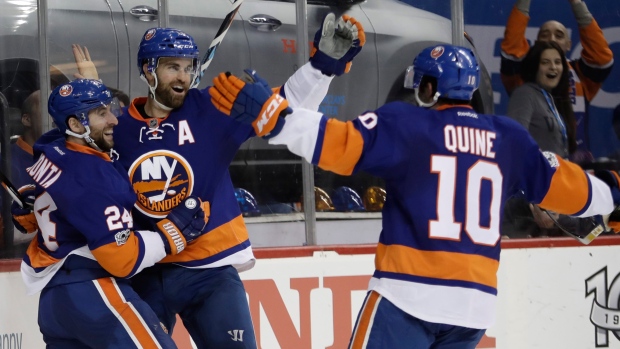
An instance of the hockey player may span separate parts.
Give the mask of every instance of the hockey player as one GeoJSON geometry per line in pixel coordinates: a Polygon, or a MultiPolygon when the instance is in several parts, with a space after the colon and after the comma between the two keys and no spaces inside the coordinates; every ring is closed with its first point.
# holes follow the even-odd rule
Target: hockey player
{"type": "MultiPolygon", "coordinates": [[[[172,330],[178,313],[198,348],[257,348],[256,341],[245,290],[237,272],[253,268],[255,261],[245,225],[235,197],[228,168],[241,144],[255,135],[265,136],[274,125],[258,124],[254,127],[231,119],[217,110],[212,104],[207,90],[189,89],[198,69],[199,50],[192,37],[182,31],[170,28],[154,28],[147,31],[141,40],[137,60],[141,78],[148,84],[148,96],[134,99],[121,117],[115,131],[115,148],[121,155],[119,160],[127,172],[138,199],[133,214],[137,228],[150,229],[188,195],[196,195],[211,204],[210,218],[203,235],[185,249],[183,254],[166,256],[160,264],[146,270],[133,278],[134,290],[153,308],[165,327],[172,330]]],[[[363,28],[354,18],[346,16],[337,19],[329,13],[315,38],[311,61],[299,69],[280,90],[274,101],[284,100],[279,95],[287,96],[291,104],[317,110],[333,77],[347,72],[355,55],[360,52],[365,40],[363,28]]],[[[286,107],[282,104],[277,112],[286,107]]]]}
{"type": "MultiPolygon", "coordinates": [[[[402,102],[390,103],[347,122],[331,119],[317,112],[297,108],[285,112],[285,122],[280,132],[270,137],[269,144],[286,144],[289,150],[324,169],[344,176],[363,170],[383,178],[386,183],[387,198],[383,208],[383,226],[376,253],[376,269],[369,285],[369,291],[359,314],[349,348],[445,348],[473,349],[494,321],[500,248],[500,221],[505,200],[522,189],[530,201],[557,212],[579,216],[611,213],[613,205],[609,187],[553,153],[542,153],[525,128],[507,117],[477,114],[468,104],[479,83],[479,67],[470,49],[442,44],[422,50],[407,71],[405,85],[413,89],[421,108],[402,102]]],[[[235,119],[251,122],[263,118],[252,105],[270,100],[271,91],[251,94],[258,99],[248,100],[247,90],[257,88],[231,75],[219,74],[210,90],[215,106],[235,119]]]]}
{"type": "MultiPolygon", "coordinates": [[[[569,63],[570,81],[570,99],[575,116],[576,125],[566,125],[577,129],[567,131],[571,133],[576,133],[576,145],[579,150],[589,151],[588,136],[588,109],[589,105],[611,72],[614,63],[613,55],[600,27],[582,0],[568,0],[575,16],[579,29],[579,34],[583,48],[579,59],[569,63]]],[[[523,84],[520,74],[521,70],[521,62],[526,55],[530,47],[525,37],[525,33],[529,19],[530,0],[516,0],[507,22],[504,38],[501,44],[502,53],[500,70],[503,85],[510,96],[515,88],[523,84]]],[[[542,41],[553,41],[559,44],[567,56],[572,44],[566,26],[556,21],[547,21],[541,26],[536,39],[542,41]]],[[[576,161],[582,161],[581,156],[591,157],[583,153],[574,157],[576,161]]],[[[557,98],[555,103],[560,104],[564,102],[557,98]]],[[[571,154],[576,151],[572,146],[569,150],[571,154]]]]}
{"type": "Polygon", "coordinates": [[[136,196],[123,169],[107,155],[114,143],[113,132],[120,110],[118,102],[100,81],[80,79],[58,87],[50,94],[48,110],[58,128],[43,135],[34,146],[36,163],[27,170],[36,185],[34,207],[39,231],[32,241],[22,262],[21,271],[29,295],[40,291],[38,324],[48,348],[177,348],[150,308],[132,289],[128,278],[169,255],[177,255],[194,239],[200,235],[205,224],[205,215],[197,197],[189,196],[153,227],[152,231],[135,230],[130,212],[136,200],[136,196]]]}

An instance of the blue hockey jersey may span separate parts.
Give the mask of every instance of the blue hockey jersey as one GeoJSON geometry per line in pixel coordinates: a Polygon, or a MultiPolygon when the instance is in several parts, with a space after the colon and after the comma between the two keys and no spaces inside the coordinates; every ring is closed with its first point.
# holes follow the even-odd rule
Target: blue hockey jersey
{"type": "Polygon", "coordinates": [[[610,213],[613,208],[610,191],[604,183],[586,174],[576,165],[567,162],[551,153],[542,153],[524,128],[510,118],[477,114],[469,106],[456,106],[434,110],[416,107],[404,102],[389,103],[348,123],[328,118],[316,112],[298,109],[286,117],[286,123],[281,133],[268,141],[272,144],[285,144],[294,153],[324,169],[346,176],[361,170],[385,178],[387,197],[383,210],[382,230],[376,253],[375,272],[369,286],[404,311],[426,321],[484,329],[494,322],[500,247],[500,223],[505,200],[522,190],[531,202],[560,213],[582,216],[610,213]]]}
{"type": "MultiPolygon", "coordinates": [[[[189,195],[195,195],[210,203],[211,210],[209,221],[205,228],[206,233],[187,245],[183,253],[165,258],[162,263],[172,263],[191,268],[219,267],[225,265],[234,265],[240,272],[253,267],[255,261],[246,227],[236,199],[228,168],[241,144],[255,135],[252,127],[234,120],[217,110],[213,105],[207,89],[190,89],[182,106],[172,111],[163,119],[143,118],[138,109],[146,103],[146,98],[136,98],[120,118],[114,134],[115,148],[120,155],[119,161],[127,171],[130,180],[138,198],[133,215],[137,226],[144,229],[153,229],[153,224],[159,219],[164,218],[171,209],[189,195]]],[[[308,63],[296,71],[279,92],[288,98],[290,105],[301,106],[316,110],[326,93],[332,78],[324,75],[308,63]]]]}
{"type": "Polygon", "coordinates": [[[55,284],[82,281],[106,276],[129,277],[159,261],[166,255],[162,238],[155,231],[134,231],[131,213],[136,197],[124,171],[105,154],[89,147],[67,142],[59,130],[54,129],[41,137],[34,146],[36,161],[27,171],[36,185],[34,210],[40,230],[31,243],[21,265],[22,275],[30,295],[43,289],[71,256],[71,270],[83,270],[74,272],[62,280],[54,279],[55,284]]]}

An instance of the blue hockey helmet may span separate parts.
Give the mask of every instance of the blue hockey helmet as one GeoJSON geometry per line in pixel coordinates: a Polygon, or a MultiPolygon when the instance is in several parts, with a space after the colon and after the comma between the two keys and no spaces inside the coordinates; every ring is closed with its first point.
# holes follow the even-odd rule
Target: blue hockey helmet
{"type": "Polygon", "coordinates": [[[59,130],[63,133],[68,133],[67,121],[70,116],[74,116],[86,127],[88,133],[88,112],[96,108],[111,105],[110,111],[117,117],[121,114],[121,109],[118,101],[101,81],[88,79],[79,79],[57,87],[52,92],[48,101],[48,110],[59,130]]]}
{"type": "Polygon", "coordinates": [[[142,67],[145,62],[149,65],[147,68],[149,72],[154,72],[160,57],[170,57],[193,58],[195,70],[197,71],[198,67],[199,49],[193,38],[188,34],[180,30],[169,28],[152,28],[147,30],[141,40],[137,57],[137,62],[140,76],[144,75],[142,67]]]}
{"type": "Polygon", "coordinates": [[[404,87],[418,89],[423,76],[429,76],[437,79],[437,97],[469,101],[479,86],[479,74],[480,68],[475,57],[473,52],[468,48],[451,45],[439,45],[426,48],[420,53],[415,58],[412,66],[408,67],[405,79],[404,87]]]}
{"type": "Polygon", "coordinates": [[[345,212],[356,212],[365,211],[360,195],[351,188],[346,186],[342,186],[334,190],[332,197],[332,201],[336,211],[345,212]]]}
{"type": "Polygon", "coordinates": [[[256,200],[252,194],[248,190],[241,188],[235,188],[234,191],[238,204],[243,216],[246,217],[258,216],[262,214],[259,208],[256,200]]]}

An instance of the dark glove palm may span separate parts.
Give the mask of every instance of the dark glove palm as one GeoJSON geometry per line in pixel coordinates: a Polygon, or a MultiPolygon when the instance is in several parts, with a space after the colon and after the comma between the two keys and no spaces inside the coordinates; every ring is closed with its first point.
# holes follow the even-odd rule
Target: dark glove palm
{"type": "Polygon", "coordinates": [[[208,203],[204,205],[197,196],[189,196],[176,207],[170,211],[166,218],[161,220],[157,225],[163,237],[167,254],[178,254],[185,248],[186,244],[194,240],[203,234],[207,222],[209,213],[205,213],[204,207],[208,210],[208,203]]]}

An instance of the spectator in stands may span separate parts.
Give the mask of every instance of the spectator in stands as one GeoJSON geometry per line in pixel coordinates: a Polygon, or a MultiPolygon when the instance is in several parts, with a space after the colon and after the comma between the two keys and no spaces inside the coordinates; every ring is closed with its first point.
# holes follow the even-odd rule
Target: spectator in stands
{"type": "MultiPolygon", "coordinates": [[[[576,144],[581,151],[589,151],[589,147],[586,133],[588,121],[587,111],[589,103],[594,97],[612,70],[613,62],[613,54],[600,28],[585,4],[580,0],[569,0],[579,28],[580,41],[583,47],[580,58],[569,63],[569,92],[575,117],[576,127],[576,144]]],[[[515,6],[509,16],[502,44],[501,75],[504,86],[510,96],[518,85],[524,84],[520,74],[522,67],[522,62],[529,49],[529,44],[525,37],[525,33],[529,19],[530,0],[516,0],[515,6]]],[[[571,48],[572,44],[568,31],[564,25],[556,21],[547,21],[541,26],[536,41],[556,42],[566,55],[571,48]]]]}
{"type": "Polygon", "coordinates": [[[560,46],[554,42],[537,42],[530,50],[522,62],[521,78],[526,83],[516,88],[512,95],[508,105],[507,115],[520,123],[527,129],[543,151],[551,151],[565,158],[576,149],[575,130],[575,121],[569,94],[569,80],[568,63],[560,46]]]}

